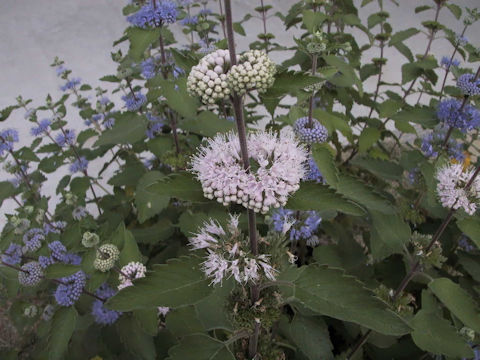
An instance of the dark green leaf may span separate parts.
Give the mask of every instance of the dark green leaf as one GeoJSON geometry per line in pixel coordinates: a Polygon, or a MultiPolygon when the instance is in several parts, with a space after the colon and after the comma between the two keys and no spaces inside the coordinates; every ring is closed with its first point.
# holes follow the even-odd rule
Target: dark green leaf
{"type": "Polygon", "coordinates": [[[159,213],[168,206],[170,200],[170,196],[161,196],[147,190],[150,185],[163,178],[163,174],[157,171],[152,171],[144,174],[137,185],[135,196],[135,201],[138,211],[138,219],[141,224],[148,219],[159,213]]]}
{"type": "Polygon", "coordinates": [[[104,131],[96,142],[95,146],[125,144],[133,144],[146,137],[145,133],[147,129],[148,122],[145,117],[134,113],[127,112],[115,115],[115,124],[111,129],[104,131]]]}
{"type": "Polygon", "coordinates": [[[69,342],[75,328],[78,316],[76,309],[73,307],[62,307],[57,310],[53,318],[48,341],[48,359],[51,360],[62,359],[68,347],[69,342]]]}

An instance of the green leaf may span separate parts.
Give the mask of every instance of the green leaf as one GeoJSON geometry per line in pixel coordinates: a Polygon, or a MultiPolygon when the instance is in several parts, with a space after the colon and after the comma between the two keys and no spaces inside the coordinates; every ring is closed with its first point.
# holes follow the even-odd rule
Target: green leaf
{"type": "Polygon", "coordinates": [[[138,324],[147,335],[153,336],[157,335],[158,331],[158,308],[152,308],[150,309],[142,309],[133,311],[133,315],[138,324]]]}
{"type": "Polygon", "coordinates": [[[387,200],[377,193],[369,186],[364,183],[359,179],[346,175],[341,175],[336,190],[347,198],[349,198],[371,210],[375,210],[390,214],[393,214],[395,211],[392,205],[387,200]]]}
{"type": "Polygon", "coordinates": [[[156,306],[166,306],[175,308],[181,306],[194,304],[210,294],[213,290],[200,267],[202,260],[192,256],[173,259],[164,264],[154,266],[154,271],[150,273],[144,278],[135,281],[134,286],[128,287],[122,290],[108,301],[108,306],[113,309],[121,311],[128,311],[149,308],[156,306]]]}
{"type": "Polygon", "coordinates": [[[439,122],[436,118],[436,113],[435,109],[427,107],[417,107],[410,109],[401,111],[393,116],[392,115],[392,119],[395,120],[403,121],[416,123],[428,128],[433,128],[439,122]]]}
{"type": "Polygon", "coordinates": [[[159,213],[168,206],[170,200],[170,196],[161,196],[147,190],[150,185],[163,178],[165,176],[158,171],[151,171],[144,174],[137,184],[135,195],[135,203],[138,210],[138,219],[140,223],[142,223],[159,213]]]}
{"type": "Polygon", "coordinates": [[[402,106],[402,103],[396,100],[390,99],[389,99],[379,104],[378,108],[380,117],[383,118],[388,118],[395,114],[402,106]]]}
{"type": "Polygon", "coordinates": [[[367,127],[367,128],[363,130],[359,137],[359,152],[365,152],[374,144],[379,140],[381,134],[379,130],[377,128],[371,127],[367,127]]]}
{"type": "Polygon", "coordinates": [[[237,33],[243,36],[246,36],[245,30],[244,29],[240,22],[234,22],[233,25],[233,30],[237,33]]]}
{"type": "Polygon", "coordinates": [[[341,73],[341,76],[337,76],[329,80],[338,86],[344,87],[348,87],[355,84],[359,93],[360,97],[363,96],[363,88],[362,83],[355,72],[354,68],[348,63],[344,61],[338,57],[334,55],[328,55],[324,56],[324,60],[328,65],[336,67],[341,73]]]}
{"type": "Polygon", "coordinates": [[[223,133],[234,129],[234,123],[225,119],[221,119],[214,113],[210,111],[202,111],[199,115],[191,119],[186,120],[181,123],[181,129],[205,136],[212,137],[218,133],[223,133]]]}
{"type": "Polygon", "coordinates": [[[276,73],[275,77],[275,81],[273,85],[266,93],[262,95],[265,98],[279,97],[288,94],[294,95],[300,90],[302,90],[311,85],[313,85],[323,81],[321,78],[317,77],[311,76],[302,72],[286,71],[276,73]]]}
{"type": "Polygon", "coordinates": [[[63,264],[57,263],[59,264],[53,264],[47,267],[45,271],[45,278],[50,279],[56,279],[68,276],[73,274],[81,270],[81,266],[67,264],[63,264]]]}
{"type": "Polygon", "coordinates": [[[133,261],[140,262],[142,261],[142,255],[139,249],[134,237],[132,233],[124,227],[123,223],[118,227],[123,231],[123,235],[119,235],[123,238],[123,246],[120,255],[119,260],[119,264],[121,267],[133,261]]]}
{"type": "Polygon", "coordinates": [[[4,200],[15,194],[16,190],[12,183],[8,181],[3,181],[1,182],[0,183],[0,205],[2,204],[4,200]]]}
{"type": "Polygon", "coordinates": [[[1,110],[0,111],[0,122],[7,120],[7,119],[13,111],[21,107],[18,105],[12,105],[14,106],[9,106],[1,110]]]}
{"type": "Polygon", "coordinates": [[[73,306],[71,307],[62,307],[57,310],[53,318],[48,339],[48,359],[51,360],[62,359],[68,347],[69,342],[75,328],[78,316],[77,312],[73,306]]]}
{"type": "Polygon", "coordinates": [[[131,27],[126,30],[130,43],[129,54],[133,61],[138,61],[142,60],[144,53],[151,44],[159,40],[160,32],[160,28],[150,29],[144,29],[137,27],[131,27]]]}
{"type": "Polygon", "coordinates": [[[347,120],[331,113],[320,109],[314,109],[314,117],[320,121],[328,130],[329,134],[333,134],[337,130],[341,132],[349,141],[352,141],[353,139],[352,129],[347,120]]]}
{"type": "Polygon", "coordinates": [[[409,242],[411,234],[411,230],[408,224],[403,221],[400,215],[396,214],[392,214],[376,211],[370,211],[372,222],[372,228],[370,245],[373,258],[378,261],[396,253],[402,253],[404,244],[409,242]]]}
{"type": "Polygon", "coordinates": [[[186,78],[181,78],[175,82],[167,80],[162,80],[159,82],[162,91],[161,94],[165,97],[168,104],[171,108],[177,112],[182,116],[186,118],[195,118],[197,114],[197,110],[199,106],[199,100],[189,95],[186,89],[186,78]]]}
{"type": "Polygon", "coordinates": [[[368,157],[356,157],[350,162],[354,165],[364,169],[370,172],[376,176],[382,179],[393,180],[400,180],[402,176],[403,172],[403,168],[399,165],[391,161],[379,159],[368,157]]]}
{"type": "Polygon", "coordinates": [[[338,180],[338,170],[337,170],[332,152],[332,150],[329,145],[325,144],[317,144],[312,147],[312,155],[314,160],[327,183],[333,187],[336,187],[338,180]]]}
{"type": "Polygon", "coordinates": [[[393,46],[398,43],[402,42],[407,39],[419,33],[420,32],[418,29],[414,28],[408,28],[410,29],[403,30],[396,33],[392,36],[389,42],[389,46],[393,46]]]}
{"type": "Polygon", "coordinates": [[[474,255],[474,254],[461,251],[460,250],[457,254],[459,258],[459,264],[461,264],[464,269],[470,274],[475,281],[480,282],[480,263],[478,255],[474,255]]]}
{"type": "Polygon", "coordinates": [[[149,186],[147,190],[160,196],[168,196],[177,198],[182,200],[193,201],[206,201],[203,195],[203,191],[199,182],[195,180],[193,176],[187,173],[180,173],[164,178],[149,186]]]}
{"type": "Polygon", "coordinates": [[[170,221],[166,219],[161,219],[159,222],[152,226],[144,228],[140,228],[132,229],[133,234],[138,243],[151,244],[159,244],[172,236],[174,229],[170,221]]]}
{"type": "Polygon", "coordinates": [[[289,323],[286,317],[282,318],[279,324],[280,332],[296,345],[298,351],[304,354],[309,360],[329,360],[334,359],[333,352],[332,354],[333,346],[330,341],[330,337],[326,323],[321,317],[309,317],[303,316],[297,313],[291,322],[289,323]]]}
{"type": "Polygon", "coordinates": [[[437,316],[438,315],[421,310],[415,316],[411,323],[414,329],[411,335],[416,345],[423,350],[438,355],[444,355],[455,358],[472,358],[473,352],[466,342],[457,332],[455,328],[446,320],[437,316]]]}
{"type": "Polygon", "coordinates": [[[474,218],[465,218],[465,219],[457,221],[457,225],[461,231],[467,235],[475,244],[480,250],[480,221],[474,218]]]}
{"type": "Polygon", "coordinates": [[[294,286],[282,287],[288,302],[298,302],[309,309],[317,313],[335,318],[343,321],[352,322],[383,334],[396,336],[408,334],[411,330],[407,323],[392,311],[388,309],[388,305],[378,298],[358,280],[354,277],[345,275],[342,270],[329,268],[325,266],[315,265],[310,265],[299,268],[291,268],[284,276],[288,279],[282,279],[281,275],[279,280],[291,281],[294,286]]]}
{"type": "Polygon", "coordinates": [[[429,287],[437,297],[455,316],[467,326],[479,333],[480,333],[480,313],[476,302],[471,298],[469,294],[458,285],[447,278],[438,278],[429,283],[429,287]]]}
{"type": "Polygon", "coordinates": [[[455,17],[457,20],[460,19],[461,15],[462,15],[462,11],[461,7],[455,4],[451,3],[446,3],[445,5],[455,17]]]}
{"type": "Polygon", "coordinates": [[[424,6],[419,6],[415,8],[415,12],[416,14],[430,9],[433,7],[426,5],[422,5],[424,6]]]}
{"type": "Polygon", "coordinates": [[[235,358],[225,343],[203,334],[195,334],[183,338],[178,345],[173,346],[169,351],[169,360],[235,360],[235,358]]]}
{"type": "Polygon", "coordinates": [[[122,81],[114,75],[106,75],[99,79],[100,81],[109,82],[114,82],[116,83],[122,81]]]}
{"type": "Polygon", "coordinates": [[[46,173],[51,173],[55,171],[60,167],[63,165],[64,160],[64,156],[62,155],[51,155],[53,156],[43,158],[39,163],[38,168],[40,170],[46,173]]]}
{"type": "Polygon", "coordinates": [[[235,285],[234,279],[228,279],[220,286],[215,287],[211,294],[195,304],[196,315],[202,324],[204,329],[208,331],[215,329],[223,329],[228,331],[232,331],[233,327],[230,320],[230,314],[228,313],[228,309],[225,305],[229,302],[229,297],[235,285]]]}
{"type": "Polygon", "coordinates": [[[318,12],[311,10],[304,10],[302,14],[302,17],[303,23],[306,28],[309,32],[313,34],[314,33],[320,28],[327,17],[324,13],[318,12]]]}
{"type": "Polygon", "coordinates": [[[348,200],[325,185],[308,182],[305,182],[300,184],[300,189],[290,198],[286,206],[286,208],[297,210],[336,211],[351,215],[358,216],[364,215],[363,209],[354,203],[348,200]]]}
{"type": "Polygon", "coordinates": [[[146,137],[145,132],[147,130],[148,122],[145,117],[131,112],[125,112],[127,113],[115,114],[115,123],[112,128],[103,132],[95,143],[95,146],[126,144],[133,144],[140,140],[144,139],[146,137]]]}
{"type": "Polygon", "coordinates": [[[156,354],[155,345],[152,337],[144,332],[132,316],[124,315],[116,322],[116,327],[120,340],[134,357],[134,359],[145,360],[156,360],[156,354]]]}
{"type": "Polygon", "coordinates": [[[204,332],[203,325],[197,317],[194,306],[187,306],[172,310],[168,314],[166,321],[166,326],[169,331],[174,335],[179,338],[188,335],[196,333],[204,332]]]}

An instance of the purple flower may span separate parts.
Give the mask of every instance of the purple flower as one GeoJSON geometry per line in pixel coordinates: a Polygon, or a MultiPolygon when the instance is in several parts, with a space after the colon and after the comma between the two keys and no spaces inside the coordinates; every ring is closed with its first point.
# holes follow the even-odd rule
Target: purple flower
{"type": "Polygon", "coordinates": [[[211,10],[207,8],[204,8],[200,10],[199,14],[203,16],[207,16],[211,14],[212,14],[212,10],[211,10]]]}
{"type": "Polygon", "coordinates": [[[414,168],[409,171],[407,177],[408,175],[408,182],[410,185],[414,185],[418,180],[419,178],[420,172],[419,168],[414,168]]]}
{"type": "MultiPolygon", "coordinates": [[[[103,302],[97,299],[93,302],[92,307],[92,314],[96,323],[103,325],[110,325],[116,322],[122,313],[114,310],[110,310],[105,307],[103,302]]],[[[104,283],[100,288],[95,291],[95,294],[103,299],[107,299],[115,295],[116,291],[109,286],[108,284],[104,283]]]]}
{"type": "Polygon", "coordinates": [[[457,80],[457,87],[466,95],[470,96],[474,96],[480,94],[480,79],[475,79],[475,75],[466,73],[460,76],[457,80]]]}
{"type": "Polygon", "coordinates": [[[308,181],[314,181],[318,183],[324,183],[323,175],[321,173],[317,165],[312,156],[310,156],[307,161],[308,161],[307,166],[307,170],[303,179],[301,180],[308,181]]]}
{"type": "Polygon", "coordinates": [[[190,25],[194,25],[198,24],[198,17],[196,16],[186,16],[185,18],[180,21],[180,24],[185,26],[190,25]]]}
{"type": "Polygon", "coordinates": [[[147,113],[146,115],[149,121],[148,127],[146,131],[146,136],[150,139],[154,138],[156,134],[161,132],[164,124],[160,117],[154,115],[150,113],[147,113]]]}
{"type": "Polygon", "coordinates": [[[1,257],[2,261],[10,265],[15,265],[20,263],[21,262],[22,254],[22,249],[20,245],[14,243],[10,243],[9,247],[4,252],[1,257]]]}
{"type": "Polygon", "coordinates": [[[55,259],[54,261],[51,257],[43,256],[42,255],[38,257],[38,261],[41,267],[45,269],[46,268],[51,265],[55,263],[55,259]]]}
{"type": "Polygon", "coordinates": [[[290,241],[307,240],[308,245],[314,245],[318,244],[318,239],[314,234],[317,230],[321,222],[321,218],[317,212],[313,211],[297,211],[280,208],[273,212],[272,217],[274,229],[275,231],[285,233],[289,232],[290,241]]]}
{"type": "Polygon", "coordinates": [[[109,104],[110,103],[110,99],[108,97],[104,96],[102,96],[99,101],[101,105],[103,105],[104,106],[109,104]]]}
{"type": "Polygon", "coordinates": [[[182,75],[185,74],[184,70],[181,68],[177,66],[174,66],[173,70],[173,74],[174,78],[177,78],[182,75]]]}
{"type": "Polygon", "coordinates": [[[57,135],[55,139],[56,143],[60,146],[63,147],[66,145],[73,145],[76,139],[75,131],[73,130],[66,129],[64,133],[63,132],[57,135]]]}
{"type": "Polygon", "coordinates": [[[45,239],[45,235],[43,229],[39,228],[32,228],[25,233],[23,237],[23,241],[25,245],[25,249],[29,252],[34,252],[40,249],[42,243],[45,239]]]}
{"type": "Polygon", "coordinates": [[[68,253],[64,255],[63,260],[62,262],[66,264],[77,265],[81,265],[82,259],[82,257],[76,254],[70,253],[68,253]]]}
{"type": "Polygon", "coordinates": [[[51,121],[48,119],[42,119],[38,124],[38,126],[36,127],[32,127],[30,132],[32,136],[39,136],[47,132],[50,125],[51,125],[51,121]]]}
{"type": "MultiPolygon", "coordinates": [[[[444,128],[436,129],[432,132],[426,135],[422,139],[421,150],[426,157],[436,158],[438,155],[438,151],[443,145],[447,132],[448,131],[444,128]]],[[[451,159],[455,159],[460,162],[464,161],[463,145],[452,138],[449,138],[447,146],[449,155],[451,159]]]]}
{"type": "Polygon", "coordinates": [[[155,5],[151,2],[147,3],[146,5],[142,6],[140,10],[133,14],[127,17],[127,21],[131,23],[132,25],[143,28],[149,27],[159,27],[165,24],[175,23],[178,13],[178,11],[175,3],[171,1],[163,0],[164,1],[158,0],[155,5]]]}
{"type": "Polygon", "coordinates": [[[24,271],[18,271],[18,279],[20,284],[24,286],[34,286],[39,284],[43,276],[43,272],[42,268],[38,262],[33,261],[25,264],[20,268],[24,271]]]}
{"type": "Polygon", "coordinates": [[[66,228],[67,223],[63,221],[56,221],[58,222],[45,223],[44,226],[44,231],[46,235],[50,233],[53,233],[60,234],[62,230],[66,228]]]}
{"type": "Polygon", "coordinates": [[[14,143],[19,141],[19,139],[18,132],[14,129],[7,129],[0,132],[0,156],[3,156],[4,152],[7,151],[12,151],[14,143]]]}
{"type": "Polygon", "coordinates": [[[85,172],[88,166],[88,160],[83,156],[81,157],[73,162],[70,166],[69,169],[72,174],[78,172],[85,172]]]}
{"type": "Polygon", "coordinates": [[[50,249],[53,260],[61,262],[63,261],[67,251],[66,247],[59,241],[58,240],[49,244],[48,247],[50,249]]]}
{"type": "Polygon", "coordinates": [[[141,63],[141,72],[142,76],[146,79],[150,79],[156,76],[156,69],[155,60],[152,56],[141,63]]]}
{"type": "Polygon", "coordinates": [[[466,132],[475,128],[480,125],[480,112],[473,105],[467,104],[460,112],[461,102],[455,99],[448,99],[440,102],[437,107],[437,117],[443,122],[449,126],[457,128],[463,132],[466,132]]]}
{"type": "Polygon", "coordinates": [[[328,132],[326,128],[322,125],[315,119],[312,119],[312,127],[309,126],[309,121],[308,117],[303,117],[298,119],[295,123],[293,127],[296,134],[302,142],[309,144],[318,143],[322,143],[326,141],[328,137],[328,132]]]}
{"type": "Polygon", "coordinates": [[[147,100],[146,96],[144,95],[139,91],[134,94],[129,94],[122,97],[122,99],[125,103],[126,106],[129,111],[138,111],[147,100]]]}
{"type": "Polygon", "coordinates": [[[110,129],[114,126],[115,122],[115,119],[113,117],[109,117],[104,120],[103,124],[106,129],[110,129]]]}
{"type": "Polygon", "coordinates": [[[56,67],[56,72],[57,76],[61,77],[65,72],[70,71],[62,65],[60,65],[56,67]]]}
{"type": "Polygon", "coordinates": [[[74,305],[75,303],[80,297],[86,284],[86,276],[83,271],[79,271],[74,274],[60,279],[60,281],[63,283],[58,285],[54,295],[56,300],[59,305],[68,307],[74,305]]]}
{"type": "Polygon", "coordinates": [[[441,60],[441,66],[447,69],[448,69],[452,66],[457,67],[460,65],[460,61],[457,59],[453,59],[451,62],[449,57],[443,56],[441,60]]]}
{"type": "Polygon", "coordinates": [[[67,82],[59,88],[63,91],[72,90],[70,89],[75,89],[77,85],[78,85],[81,83],[81,79],[79,78],[74,78],[67,80],[67,82]]]}

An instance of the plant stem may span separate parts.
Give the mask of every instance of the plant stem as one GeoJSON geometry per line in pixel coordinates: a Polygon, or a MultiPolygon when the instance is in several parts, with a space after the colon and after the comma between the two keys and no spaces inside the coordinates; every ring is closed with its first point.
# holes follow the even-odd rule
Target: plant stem
{"type": "MultiPolygon", "coordinates": [[[[392,301],[397,300],[409,283],[415,276],[420,269],[420,260],[417,260],[411,267],[409,271],[402,280],[392,296],[392,301]]],[[[439,239],[452,219],[456,209],[454,209],[455,204],[450,208],[449,212],[433,236],[432,239],[424,251],[427,254],[430,250],[439,239]]],[[[360,349],[367,340],[372,331],[373,330],[368,330],[357,342],[347,356],[347,360],[351,359],[356,352],[360,349]]],[[[465,187],[466,192],[472,185],[476,178],[480,172],[480,166],[478,166],[474,173],[473,173],[465,187]]]]}
{"type": "Polygon", "coordinates": [[[269,44],[269,42],[267,37],[267,33],[266,20],[267,20],[265,8],[264,4],[264,0],[261,0],[262,14],[263,29],[264,35],[264,39],[265,51],[268,55],[269,51],[269,48],[268,50],[269,44]]]}
{"type": "MultiPolygon", "coordinates": [[[[246,134],[246,128],[243,113],[242,100],[238,94],[234,92],[231,97],[234,109],[235,116],[241,151],[244,168],[249,173],[250,168],[246,134]]],[[[230,54],[230,61],[232,66],[236,64],[236,55],[233,28],[231,1],[229,0],[224,0],[226,17],[226,26],[229,52],[230,54]]],[[[256,232],[256,216],[254,211],[248,208],[248,219],[249,229],[250,247],[251,251],[254,256],[258,255],[258,242],[256,232]]],[[[260,324],[256,322],[255,327],[254,334],[249,337],[249,356],[251,359],[255,357],[257,353],[259,330],[260,332],[260,324]]],[[[250,288],[251,303],[254,304],[259,300],[259,286],[254,284],[250,288]]]]}
{"type": "MultiPolygon", "coordinates": [[[[309,104],[308,123],[308,127],[311,128],[313,127],[313,112],[314,104],[315,90],[313,90],[309,100],[309,104]]],[[[312,57],[312,61],[311,76],[315,76],[317,68],[318,56],[317,54],[313,54],[312,57]]]]}

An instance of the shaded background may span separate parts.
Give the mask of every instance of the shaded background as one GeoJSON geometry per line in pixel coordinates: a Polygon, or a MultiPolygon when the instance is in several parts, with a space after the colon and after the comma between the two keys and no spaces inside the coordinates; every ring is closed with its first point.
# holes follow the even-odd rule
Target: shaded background
{"type": "MultiPolygon", "coordinates": [[[[15,97],[20,94],[27,99],[33,99],[33,106],[38,106],[49,92],[55,98],[60,96],[60,80],[56,77],[54,69],[49,66],[55,56],[59,56],[73,72],[72,76],[79,77],[94,88],[100,85],[107,89],[109,84],[98,82],[99,78],[107,74],[115,74],[116,68],[110,57],[113,41],[121,37],[127,23],[121,11],[127,0],[0,0],[0,32],[2,36],[0,43],[0,109],[15,103],[15,97]]],[[[433,10],[414,15],[414,8],[421,5],[434,5],[433,0],[398,0],[401,4],[398,8],[388,0],[384,0],[386,9],[391,15],[389,21],[394,28],[394,32],[411,27],[419,27],[422,20],[433,20],[433,10]]],[[[385,81],[399,81],[401,77],[401,65],[407,60],[395,50],[387,48],[385,56],[389,59],[385,72],[385,81]]],[[[13,127],[18,129],[22,138],[21,144],[29,144],[31,139],[29,135],[30,123],[23,119],[22,110],[14,113],[8,121],[0,124],[0,128],[13,127]]],[[[293,45],[292,37],[298,33],[294,30],[285,32],[283,25],[276,17],[268,20],[268,31],[276,34],[278,42],[284,45],[293,45]]],[[[243,52],[261,30],[262,24],[259,19],[250,19],[245,28],[247,32],[247,37],[236,36],[239,50],[243,52]]],[[[260,0],[233,0],[235,20],[240,20],[246,13],[257,14],[252,10],[260,4],[260,0]]],[[[451,45],[443,39],[438,39],[433,43],[432,52],[439,58],[444,55],[450,55],[452,51],[451,45]]],[[[461,31],[463,24],[454,18],[448,10],[444,9],[441,14],[440,21],[457,32],[461,31]]],[[[406,42],[414,53],[424,53],[426,44],[426,36],[418,35],[406,42]]],[[[265,0],[265,4],[273,5],[272,13],[278,11],[285,13],[295,1],[287,0],[265,0]]],[[[476,23],[466,34],[473,45],[480,46],[480,24],[476,23]]],[[[360,17],[365,23],[368,15],[378,11],[377,1],[360,10],[360,17]]],[[[70,126],[79,129],[83,127],[83,120],[73,111],[67,117],[70,126]]],[[[56,179],[60,179],[64,172],[49,180],[43,190],[46,195],[52,195],[56,186],[56,179]]],[[[463,7],[480,6],[480,0],[455,0],[451,2],[463,7]]],[[[0,211],[0,222],[4,221],[3,214],[13,209],[13,204],[6,201],[0,211]]],[[[368,92],[375,86],[376,78],[372,77],[365,87],[368,92]]],[[[365,55],[363,62],[367,62],[370,57],[378,56],[378,50],[374,48],[372,53],[365,55]]],[[[366,38],[359,32],[355,32],[358,42],[363,43],[366,38]]],[[[208,6],[217,11],[218,1],[211,0],[208,6]]],[[[182,41],[185,36],[176,30],[177,40],[182,41]]],[[[0,170],[0,177],[4,180],[11,177],[0,170]]],[[[285,56],[277,56],[274,60],[279,61],[285,56]]],[[[355,0],[355,4],[360,4],[362,0],[355,0]]]]}

